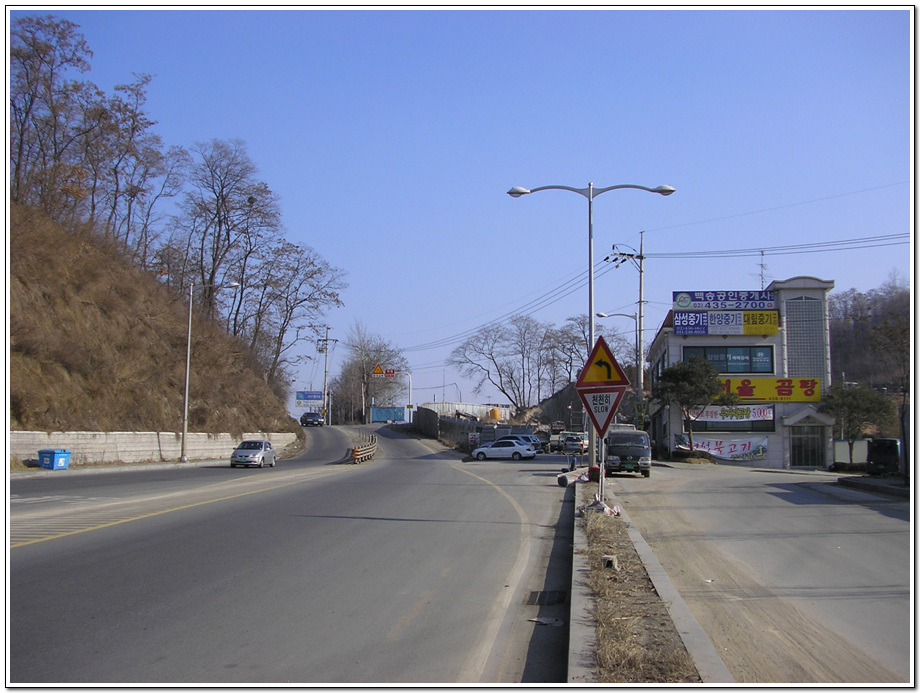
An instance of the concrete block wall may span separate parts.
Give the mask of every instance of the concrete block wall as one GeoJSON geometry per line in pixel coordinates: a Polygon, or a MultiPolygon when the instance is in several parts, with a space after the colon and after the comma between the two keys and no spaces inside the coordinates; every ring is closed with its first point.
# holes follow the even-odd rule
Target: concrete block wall
{"type": "MultiPolygon", "coordinates": [[[[20,460],[36,460],[40,449],[65,449],[71,451],[70,464],[78,466],[82,464],[101,464],[113,462],[127,463],[153,461],[177,461],[181,452],[181,435],[174,432],[43,432],[9,431],[9,455],[20,460]]],[[[282,449],[296,440],[295,433],[249,433],[236,437],[226,433],[218,434],[189,433],[186,437],[186,455],[191,460],[228,460],[233,449],[242,439],[262,439],[271,441],[276,448],[282,449]]]]}

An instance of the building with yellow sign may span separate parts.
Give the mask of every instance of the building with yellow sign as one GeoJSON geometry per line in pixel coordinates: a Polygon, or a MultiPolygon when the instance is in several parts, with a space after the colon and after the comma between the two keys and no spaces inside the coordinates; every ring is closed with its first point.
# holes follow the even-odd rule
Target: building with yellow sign
{"type": "MultiPolygon", "coordinates": [[[[705,358],[717,368],[726,391],[735,393],[741,403],[728,407],[712,406],[698,412],[693,427],[694,447],[704,450],[719,460],[770,468],[827,468],[833,463],[833,419],[818,411],[822,395],[831,385],[831,371],[827,298],[835,283],[811,277],[799,277],[774,282],[762,291],[673,291],[673,305],[648,350],[649,383],[652,390],[664,369],[697,355],[705,358]]],[[[661,456],[689,446],[681,412],[665,403],[652,401],[649,413],[651,436],[661,456]]]]}

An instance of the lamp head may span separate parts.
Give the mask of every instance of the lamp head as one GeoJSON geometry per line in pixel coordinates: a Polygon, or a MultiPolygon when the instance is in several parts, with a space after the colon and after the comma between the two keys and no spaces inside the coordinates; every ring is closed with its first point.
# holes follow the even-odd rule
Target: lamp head
{"type": "Polygon", "coordinates": [[[515,186],[510,189],[507,194],[515,198],[517,198],[532,192],[530,190],[519,186],[515,186]]]}
{"type": "Polygon", "coordinates": [[[660,185],[651,191],[665,196],[673,194],[676,189],[669,185],[660,185]]]}
{"type": "Polygon", "coordinates": [[[596,313],[596,316],[601,318],[605,318],[609,317],[608,314],[600,312],[596,313]]]}

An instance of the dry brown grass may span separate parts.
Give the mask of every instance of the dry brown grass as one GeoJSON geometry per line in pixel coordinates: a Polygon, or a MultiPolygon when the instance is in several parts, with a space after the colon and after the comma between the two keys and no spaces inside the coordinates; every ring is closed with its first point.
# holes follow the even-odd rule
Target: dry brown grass
{"type": "MultiPolygon", "coordinates": [[[[629,537],[622,518],[591,511],[578,521],[584,522],[588,543],[587,556],[589,567],[587,583],[595,598],[595,618],[597,626],[597,683],[700,683],[701,679],[667,611],[666,606],[657,593],[629,537]],[[602,559],[606,556],[615,557],[610,562],[602,559]]],[[[589,503],[597,491],[597,483],[579,484],[580,506],[589,503]]]]}
{"type": "MultiPolygon", "coordinates": [[[[181,431],[185,364],[187,309],[185,296],[175,296],[148,273],[142,272],[114,247],[88,231],[61,228],[36,211],[13,205],[10,210],[9,345],[10,427],[15,430],[181,431]]],[[[284,404],[255,372],[244,348],[215,326],[196,315],[193,329],[190,389],[189,430],[197,432],[298,431],[284,404]]]]}

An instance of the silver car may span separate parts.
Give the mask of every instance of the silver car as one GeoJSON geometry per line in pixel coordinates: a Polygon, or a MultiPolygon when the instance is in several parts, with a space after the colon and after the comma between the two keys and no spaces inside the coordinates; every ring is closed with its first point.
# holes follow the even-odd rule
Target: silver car
{"type": "Polygon", "coordinates": [[[487,447],[485,446],[475,449],[472,453],[472,457],[478,460],[484,460],[488,458],[510,458],[514,460],[520,460],[524,458],[534,458],[536,454],[532,447],[515,440],[499,440],[487,447]]]}
{"type": "Polygon", "coordinates": [[[259,440],[249,440],[241,442],[231,455],[230,464],[231,468],[239,466],[256,466],[260,467],[269,466],[274,467],[276,463],[276,452],[272,445],[269,441],[259,440]]]}

